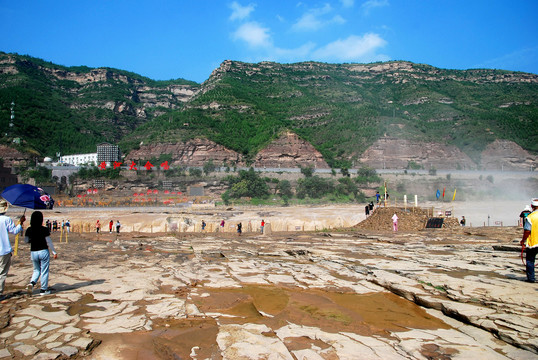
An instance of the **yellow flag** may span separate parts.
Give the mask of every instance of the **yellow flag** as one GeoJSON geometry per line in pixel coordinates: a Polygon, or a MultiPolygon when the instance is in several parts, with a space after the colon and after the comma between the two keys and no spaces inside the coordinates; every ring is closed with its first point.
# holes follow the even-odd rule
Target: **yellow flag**
{"type": "Polygon", "coordinates": [[[455,199],[456,193],[456,188],[453,195],[453,197],[452,201],[456,200],[455,199]]]}

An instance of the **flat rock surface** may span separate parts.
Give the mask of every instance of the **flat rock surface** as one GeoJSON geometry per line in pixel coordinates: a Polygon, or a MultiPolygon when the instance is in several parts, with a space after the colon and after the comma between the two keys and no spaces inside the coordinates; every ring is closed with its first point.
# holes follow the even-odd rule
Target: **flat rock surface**
{"type": "Polygon", "coordinates": [[[297,232],[274,231],[270,236],[255,232],[235,233],[165,232],[153,233],[125,232],[120,234],[70,233],[67,244],[56,232],[52,237],[60,257],[51,262],[50,284],[54,290],[51,295],[40,296],[35,288],[31,297],[24,291],[32,272],[28,245],[21,244],[6,283],[6,299],[0,303],[0,359],[39,359],[72,358],[107,359],[398,359],[538,359],[538,325],[537,304],[531,300],[537,295],[538,285],[524,282],[525,275],[519,252],[495,250],[499,246],[517,247],[522,229],[510,227],[448,228],[393,232],[348,227],[323,231],[297,232]]]}

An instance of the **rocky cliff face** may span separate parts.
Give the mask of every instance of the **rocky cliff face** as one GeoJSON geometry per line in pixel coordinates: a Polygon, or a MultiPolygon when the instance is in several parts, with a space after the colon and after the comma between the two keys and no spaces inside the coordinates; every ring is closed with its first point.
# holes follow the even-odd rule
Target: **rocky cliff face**
{"type": "MultiPolygon", "coordinates": [[[[242,166],[246,165],[242,155],[206,139],[195,139],[184,143],[143,145],[137,150],[131,151],[125,159],[127,161],[145,160],[158,157],[163,154],[171,154],[173,160],[169,165],[178,166],[202,166],[210,160],[217,166],[224,164],[242,166]]],[[[295,168],[302,166],[311,166],[317,168],[329,168],[328,164],[324,161],[322,155],[309,143],[299,138],[295,133],[287,132],[258,153],[253,164],[254,167],[295,168]]]]}
{"type": "Polygon", "coordinates": [[[316,168],[329,168],[328,164],[324,161],[322,154],[318,151],[309,143],[299,138],[295,133],[287,132],[258,153],[254,163],[254,167],[289,168],[296,168],[300,166],[312,166],[316,168]]]}
{"type": "Polygon", "coordinates": [[[495,140],[494,142],[488,145],[482,153],[481,162],[481,167],[486,170],[517,170],[521,171],[530,170],[532,168],[536,169],[538,162],[537,158],[513,142],[505,140],[495,140]]]}
{"type": "Polygon", "coordinates": [[[240,154],[206,139],[195,139],[182,143],[170,143],[160,144],[142,145],[139,149],[131,151],[125,159],[127,161],[147,160],[151,158],[157,158],[161,155],[166,154],[172,155],[172,162],[168,162],[172,166],[202,166],[211,159],[215,165],[219,166],[223,164],[242,166],[244,165],[240,154]]]}
{"type": "MultiPolygon", "coordinates": [[[[121,73],[108,68],[101,68],[91,69],[86,72],[79,72],[71,71],[61,68],[39,66],[32,62],[8,54],[0,58],[0,74],[18,75],[20,66],[30,67],[45,74],[55,82],[60,81],[73,81],[80,86],[70,88],[70,92],[80,97],[99,92],[103,88],[110,87],[110,82],[125,84],[128,90],[125,94],[125,100],[129,100],[138,105],[135,109],[125,101],[118,100],[92,101],[91,103],[81,102],[74,103],[69,106],[75,109],[94,107],[113,110],[119,114],[134,116],[143,119],[147,119],[147,110],[158,107],[169,109],[177,109],[181,104],[190,100],[199,90],[199,86],[184,84],[171,84],[164,86],[152,86],[142,80],[121,73]]],[[[156,115],[161,114],[157,111],[156,115]]]]}
{"type": "Polygon", "coordinates": [[[467,155],[454,146],[443,145],[436,143],[424,143],[385,137],[378,140],[371,146],[360,156],[359,161],[373,168],[380,169],[386,168],[391,169],[404,169],[408,167],[409,162],[414,162],[426,169],[433,167],[437,169],[475,169],[476,165],[467,155]]]}
{"type": "Polygon", "coordinates": [[[31,154],[21,152],[13,148],[9,147],[5,145],[0,145],[0,159],[2,159],[4,166],[10,168],[16,166],[26,166],[30,162],[32,157],[31,154]]]}
{"type": "Polygon", "coordinates": [[[378,140],[361,155],[358,161],[371,167],[379,169],[385,168],[390,169],[405,169],[411,161],[426,169],[433,168],[447,170],[473,170],[477,169],[490,170],[506,170],[525,171],[538,166],[537,158],[513,142],[504,140],[497,140],[487,146],[481,155],[481,162],[477,163],[455,146],[433,143],[423,143],[385,137],[378,140]]]}

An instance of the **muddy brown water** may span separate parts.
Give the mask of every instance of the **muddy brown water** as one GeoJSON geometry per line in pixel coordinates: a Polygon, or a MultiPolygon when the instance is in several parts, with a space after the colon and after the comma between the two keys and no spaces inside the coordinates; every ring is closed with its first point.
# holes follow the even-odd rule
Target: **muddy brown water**
{"type": "MultiPolygon", "coordinates": [[[[194,347],[198,358],[221,359],[217,339],[220,324],[244,324],[249,323],[264,324],[274,331],[290,323],[318,328],[326,333],[350,332],[366,336],[383,336],[390,337],[390,332],[400,332],[412,329],[446,329],[450,328],[446,323],[430,315],[421,307],[394,294],[385,292],[365,294],[347,293],[274,286],[247,286],[240,288],[203,289],[209,296],[196,298],[195,303],[201,312],[224,314],[217,320],[209,317],[203,318],[171,319],[159,320],[154,323],[153,330],[121,334],[97,335],[102,342],[96,354],[97,358],[100,350],[117,348],[115,359],[162,359],[189,358],[194,347]]],[[[291,350],[308,349],[314,345],[322,349],[331,346],[319,340],[302,337],[286,339],[286,346],[291,350]]],[[[71,313],[77,310],[81,313],[92,309],[90,298],[85,298],[70,307],[71,313]]],[[[264,336],[277,336],[273,333],[265,333],[264,336]]],[[[184,295],[181,291],[175,295],[184,295]]]]}

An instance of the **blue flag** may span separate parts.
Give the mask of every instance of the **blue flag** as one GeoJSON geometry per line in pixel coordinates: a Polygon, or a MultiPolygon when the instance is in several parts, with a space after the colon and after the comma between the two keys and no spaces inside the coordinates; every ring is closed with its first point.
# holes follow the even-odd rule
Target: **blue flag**
{"type": "Polygon", "coordinates": [[[441,193],[439,189],[438,189],[436,193],[436,197],[438,200],[441,195],[441,193]]]}

